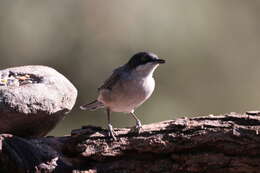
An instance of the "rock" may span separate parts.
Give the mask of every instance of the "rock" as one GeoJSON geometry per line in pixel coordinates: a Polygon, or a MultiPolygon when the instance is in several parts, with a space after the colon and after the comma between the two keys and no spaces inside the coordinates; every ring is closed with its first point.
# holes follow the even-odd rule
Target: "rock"
{"type": "Polygon", "coordinates": [[[70,81],[57,71],[49,67],[43,66],[23,66],[19,67],[9,68],[0,71],[0,133],[8,133],[24,137],[30,137],[43,136],[53,129],[59,121],[63,119],[66,114],[72,109],[75,103],[77,95],[77,90],[70,81]]]}

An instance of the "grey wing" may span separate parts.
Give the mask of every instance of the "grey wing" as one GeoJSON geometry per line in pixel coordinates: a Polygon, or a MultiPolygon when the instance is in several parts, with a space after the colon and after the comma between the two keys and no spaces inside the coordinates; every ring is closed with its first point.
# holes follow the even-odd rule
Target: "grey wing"
{"type": "Polygon", "coordinates": [[[114,70],[111,76],[106,80],[105,81],[98,89],[99,92],[101,89],[110,89],[110,91],[115,84],[120,78],[123,68],[123,66],[120,67],[114,70]]]}

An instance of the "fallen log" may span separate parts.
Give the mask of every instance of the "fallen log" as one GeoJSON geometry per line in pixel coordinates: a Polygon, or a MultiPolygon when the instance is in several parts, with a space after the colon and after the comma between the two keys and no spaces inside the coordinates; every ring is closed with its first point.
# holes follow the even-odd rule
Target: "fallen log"
{"type": "Polygon", "coordinates": [[[111,141],[106,136],[107,131],[101,128],[92,126],[87,126],[72,131],[71,135],[62,137],[50,137],[24,138],[19,137],[8,134],[1,134],[0,139],[0,172],[31,172],[77,173],[131,173],[163,173],[167,172],[182,173],[256,173],[260,172],[260,117],[259,112],[249,112],[246,114],[233,113],[215,116],[213,115],[191,118],[180,118],[176,120],[171,120],[145,125],[139,135],[132,132],[130,128],[123,128],[115,129],[117,136],[117,141],[111,141]]]}

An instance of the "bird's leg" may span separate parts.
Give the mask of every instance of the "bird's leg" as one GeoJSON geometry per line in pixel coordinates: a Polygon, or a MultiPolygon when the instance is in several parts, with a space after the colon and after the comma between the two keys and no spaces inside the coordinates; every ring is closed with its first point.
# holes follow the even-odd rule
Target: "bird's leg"
{"type": "Polygon", "coordinates": [[[111,113],[109,108],[107,108],[107,112],[108,126],[108,136],[113,138],[113,140],[116,140],[115,133],[113,129],[112,125],[110,121],[110,115],[111,113]]]}
{"type": "Polygon", "coordinates": [[[135,131],[139,134],[142,127],[141,121],[138,119],[133,110],[131,113],[130,111],[130,114],[136,121],[135,131]]]}

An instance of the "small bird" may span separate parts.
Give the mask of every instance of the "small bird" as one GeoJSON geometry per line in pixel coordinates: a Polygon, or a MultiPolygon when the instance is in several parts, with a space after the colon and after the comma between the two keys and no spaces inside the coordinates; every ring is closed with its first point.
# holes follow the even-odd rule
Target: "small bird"
{"type": "Polygon", "coordinates": [[[155,86],[155,81],[153,77],[153,73],[157,67],[161,64],[165,63],[165,60],[159,59],[157,55],[153,53],[149,52],[140,52],[132,56],[132,57],[127,63],[115,69],[112,74],[98,89],[99,95],[97,99],[90,103],[80,106],[81,110],[94,110],[102,108],[105,108],[107,113],[108,127],[108,135],[114,140],[116,140],[116,135],[113,129],[110,119],[111,112],[121,112],[130,114],[134,118],[136,122],[135,130],[139,133],[142,126],[141,121],[137,117],[134,111],[138,107],[148,99],[152,94],[154,90],[155,86]]]}

